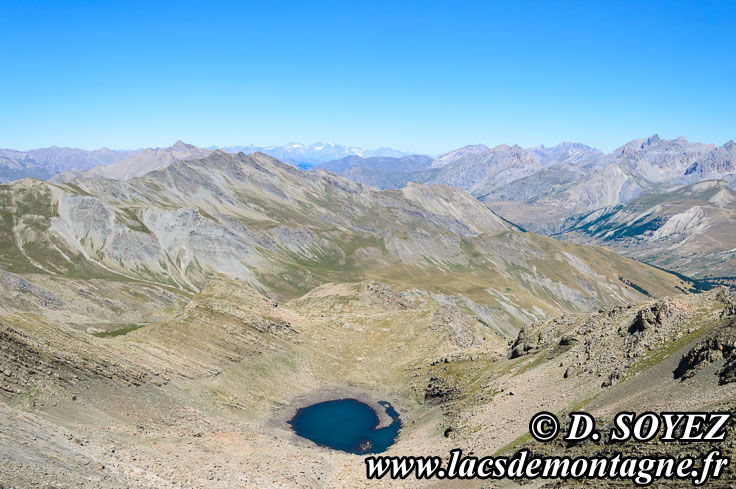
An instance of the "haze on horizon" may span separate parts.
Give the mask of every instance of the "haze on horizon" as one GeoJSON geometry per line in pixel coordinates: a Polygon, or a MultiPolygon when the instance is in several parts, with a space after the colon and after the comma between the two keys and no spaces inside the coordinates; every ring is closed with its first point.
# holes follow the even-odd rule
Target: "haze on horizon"
{"type": "Polygon", "coordinates": [[[717,144],[736,138],[736,99],[733,95],[736,3],[722,2],[593,5],[585,2],[467,3],[375,3],[371,5],[286,3],[278,5],[200,4],[192,2],[101,4],[86,2],[64,5],[44,2],[3,4],[0,8],[0,42],[13,48],[2,51],[0,147],[23,150],[54,145],[94,149],[104,146],[117,149],[167,146],[179,139],[201,147],[326,142],[369,148],[387,147],[435,155],[469,144],[554,145],[563,141],[581,142],[608,152],[627,141],[656,133],[665,138],[684,136],[691,140],[717,144]]]}

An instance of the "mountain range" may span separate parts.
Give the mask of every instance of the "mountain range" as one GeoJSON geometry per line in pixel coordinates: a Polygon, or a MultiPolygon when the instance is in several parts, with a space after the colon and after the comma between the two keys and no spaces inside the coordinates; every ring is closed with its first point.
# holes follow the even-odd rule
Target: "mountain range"
{"type": "MultiPolygon", "coordinates": [[[[518,146],[501,145],[491,148],[481,145],[467,146],[436,157],[425,167],[412,169],[405,179],[425,183],[442,183],[463,188],[486,202],[530,200],[528,192],[534,188],[534,197],[564,195],[568,198],[587,191],[597,197],[592,200],[577,197],[578,206],[571,211],[591,210],[605,204],[619,203],[646,192],[708,179],[721,178],[733,179],[736,173],[733,161],[736,151],[732,140],[720,147],[711,144],[693,143],[682,137],[670,141],[653,134],[650,138],[633,140],[608,154],[578,143],[562,143],[553,147],[539,147],[524,149],[518,146]],[[599,192],[588,191],[588,182],[596,182],[590,186],[601,185],[603,180],[611,182],[599,192]],[[552,192],[547,184],[554,185],[552,192]]],[[[354,157],[350,161],[349,169],[354,173],[358,170],[385,172],[374,160],[363,161],[354,157]]],[[[348,167],[332,162],[322,165],[338,173],[345,172],[348,167]]]]}
{"type": "Polygon", "coordinates": [[[403,187],[411,181],[416,180],[416,175],[427,169],[433,161],[431,157],[423,155],[411,155],[398,157],[386,156],[377,156],[366,158],[353,155],[310,167],[313,171],[322,170],[329,171],[366,185],[371,185],[382,189],[403,187]]]}
{"type": "Polygon", "coordinates": [[[190,159],[204,158],[212,151],[187,144],[179,140],[169,148],[145,149],[129,155],[111,164],[93,167],[87,170],[68,170],[55,175],[48,180],[54,182],[66,182],[78,177],[93,178],[106,178],[124,181],[166,167],[175,162],[190,159]]]}
{"type": "MultiPolygon", "coordinates": [[[[634,140],[607,154],[581,144],[563,143],[553,147],[540,146],[528,149],[505,145],[490,148],[480,144],[467,146],[433,158],[425,155],[405,155],[394,150],[380,149],[373,152],[331,144],[290,145],[265,149],[293,164],[316,171],[329,171],[363,184],[385,189],[400,189],[412,182],[459,187],[469,192],[505,219],[525,229],[584,242],[610,245],[614,242],[597,235],[585,236],[577,232],[575,223],[591,215],[600,215],[614,207],[641,198],[646,202],[654,196],[666,195],[665,200],[680,194],[671,192],[690,184],[715,179],[736,187],[736,145],[730,141],[722,146],[690,142],[682,137],[669,140],[655,136],[634,140]],[[324,162],[335,156],[343,157],[324,162]]],[[[175,162],[206,157],[213,151],[177,141],[172,147],[124,152],[57,149],[23,153],[6,150],[0,160],[6,178],[28,176],[64,183],[79,178],[105,178],[125,181],[168,166],[175,162]],[[75,157],[88,169],[56,172],[74,165],[75,157]]],[[[716,269],[730,277],[733,263],[728,240],[719,240],[719,245],[711,249],[716,269]]],[[[618,252],[637,258],[649,259],[660,253],[651,238],[639,242],[635,255],[632,247],[615,246],[618,252]]],[[[680,273],[704,277],[703,263],[683,258],[671,262],[672,269],[680,273]]],[[[670,237],[671,245],[678,238],[684,257],[696,239],[688,232],[699,227],[693,224],[670,237]]],[[[692,209],[694,223],[704,215],[698,209],[692,209]]],[[[226,148],[230,151],[258,149],[252,146],[226,148]]],[[[678,205],[682,212],[690,201],[686,199],[678,205]]],[[[656,259],[658,266],[668,265],[656,259]]],[[[700,228],[707,227],[707,223],[699,223],[700,228]]]]}
{"type": "MultiPolygon", "coordinates": [[[[410,182],[457,186],[468,191],[504,218],[524,228],[561,238],[610,246],[627,256],[648,260],[678,272],[703,278],[706,273],[710,276],[731,277],[735,268],[732,239],[711,239],[708,248],[708,260],[703,260],[699,247],[704,246],[716,222],[722,222],[726,229],[731,222],[727,216],[736,206],[726,199],[718,207],[706,199],[699,204],[688,197],[690,191],[676,192],[689,184],[716,179],[722,196],[736,186],[736,146],[731,140],[722,146],[688,142],[684,137],[668,140],[655,136],[634,140],[607,154],[580,144],[564,143],[551,148],[542,146],[529,149],[505,145],[491,148],[481,145],[468,146],[440,156],[429,162],[422,160],[423,167],[405,169],[397,160],[387,163],[351,158],[349,167],[338,161],[320,166],[357,181],[385,188],[400,188],[410,182]],[[630,217],[629,209],[639,209],[660,198],[670,203],[670,210],[677,209],[680,213],[689,212],[688,226],[668,235],[668,240],[650,238],[638,241],[635,248],[629,240],[622,241],[609,232],[605,238],[596,232],[591,235],[581,234],[576,226],[612,212],[623,212],[612,219],[622,222],[630,217]],[[663,260],[665,240],[670,252],[677,246],[680,258],[663,260]],[[699,238],[692,233],[704,229],[710,230],[699,238]]],[[[648,221],[648,229],[654,232],[654,225],[673,216],[661,216],[659,220],[648,221]]]]}
{"type": "Polygon", "coordinates": [[[410,154],[395,149],[383,147],[373,150],[368,150],[357,147],[344,146],[328,142],[326,143],[316,143],[309,145],[298,143],[292,143],[282,146],[260,146],[252,145],[223,147],[222,149],[232,153],[242,152],[248,154],[255,152],[260,152],[267,154],[284,162],[307,167],[350,156],[357,156],[365,158],[378,157],[401,157],[410,154]]]}
{"type": "Polygon", "coordinates": [[[620,277],[651,291],[675,291],[681,280],[600,249],[589,249],[518,230],[461,189],[440,185],[410,184],[400,190],[377,190],[324,171],[305,172],[261,153],[233,155],[218,149],[206,158],[179,162],[126,181],[95,178],[78,178],[69,183],[55,184],[26,179],[0,187],[3,235],[0,267],[7,272],[117,281],[140,281],[191,293],[200,290],[212,273],[221,273],[246,282],[258,290],[280,298],[293,298],[329,281],[379,280],[404,288],[419,280],[425,289],[444,295],[462,294],[461,305],[496,325],[498,331],[515,331],[531,317],[544,317],[564,311],[581,311],[637,297],[641,294],[621,281],[620,277]]]}
{"type": "Polygon", "coordinates": [[[85,170],[102,165],[108,165],[124,158],[136,151],[116,151],[105,148],[93,151],[71,148],[61,148],[54,146],[48,148],[26,151],[19,151],[7,149],[0,149],[0,183],[28,177],[47,179],[58,173],[70,170],[85,170]]]}
{"type": "MultiPolygon", "coordinates": [[[[218,147],[201,148],[178,141],[168,148],[147,148],[135,150],[112,150],[105,148],[90,151],[81,149],[52,147],[27,151],[19,151],[8,149],[0,149],[0,183],[31,177],[46,180],[56,176],[56,181],[67,181],[89,170],[84,176],[121,179],[131,178],[162,167],[174,161],[203,157],[218,147]],[[111,166],[117,162],[121,163],[116,166],[111,166]]],[[[368,157],[375,156],[401,157],[408,154],[391,148],[380,148],[373,150],[337,145],[333,143],[317,143],[309,145],[292,143],[284,146],[233,146],[225,148],[228,152],[262,152],[298,166],[306,167],[351,155],[368,157]]]]}
{"type": "Polygon", "coordinates": [[[720,147],[688,142],[684,137],[666,141],[655,135],[650,138],[632,141],[608,154],[593,156],[582,164],[563,164],[549,166],[530,176],[520,178],[485,195],[478,196],[497,212],[525,227],[544,232],[557,232],[564,221],[572,216],[584,214],[600,208],[619,204],[645,194],[665,192],[686,184],[713,178],[725,179],[731,182],[736,181],[736,173],[730,163],[736,156],[733,143],[729,142],[720,147]]]}

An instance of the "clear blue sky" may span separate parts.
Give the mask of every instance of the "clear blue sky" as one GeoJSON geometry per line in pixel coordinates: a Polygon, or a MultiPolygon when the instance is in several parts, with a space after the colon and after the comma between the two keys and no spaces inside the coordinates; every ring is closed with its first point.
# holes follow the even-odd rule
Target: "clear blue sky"
{"type": "Polygon", "coordinates": [[[537,145],[572,140],[609,150],[633,138],[657,134],[720,144],[736,137],[736,2],[384,2],[185,2],[43,2],[3,0],[0,11],[0,147],[23,149],[54,145],[88,148],[166,146],[179,139],[201,146],[326,141],[368,147],[387,146],[434,154],[471,143],[537,145]]]}

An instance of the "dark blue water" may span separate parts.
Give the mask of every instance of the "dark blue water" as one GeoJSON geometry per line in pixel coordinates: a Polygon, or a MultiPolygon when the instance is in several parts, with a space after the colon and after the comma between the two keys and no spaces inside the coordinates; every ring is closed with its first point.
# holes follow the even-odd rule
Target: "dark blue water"
{"type": "Polygon", "coordinates": [[[322,446],[355,454],[381,453],[394,443],[401,425],[398,412],[387,402],[383,401],[379,402],[384,408],[393,421],[389,426],[378,429],[379,419],[377,413],[370,406],[355,399],[340,399],[318,403],[299,409],[289,423],[297,434],[322,446]]]}

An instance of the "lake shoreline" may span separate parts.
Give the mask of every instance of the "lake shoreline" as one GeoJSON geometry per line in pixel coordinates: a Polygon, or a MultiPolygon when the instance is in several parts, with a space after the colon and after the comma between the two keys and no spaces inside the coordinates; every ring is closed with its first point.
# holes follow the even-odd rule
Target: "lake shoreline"
{"type": "Polygon", "coordinates": [[[333,386],[318,389],[295,397],[289,400],[287,405],[282,406],[277,410],[272,419],[280,428],[293,432],[292,428],[289,422],[296,414],[299,409],[322,402],[343,399],[355,399],[371,407],[376,413],[379,420],[378,429],[389,426],[394,420],[386,413],[386,408],[378,402],[385,401],[391,404],[398,413],[402,413],[401,404],[392,396],[349,386],[333,386]]]}

